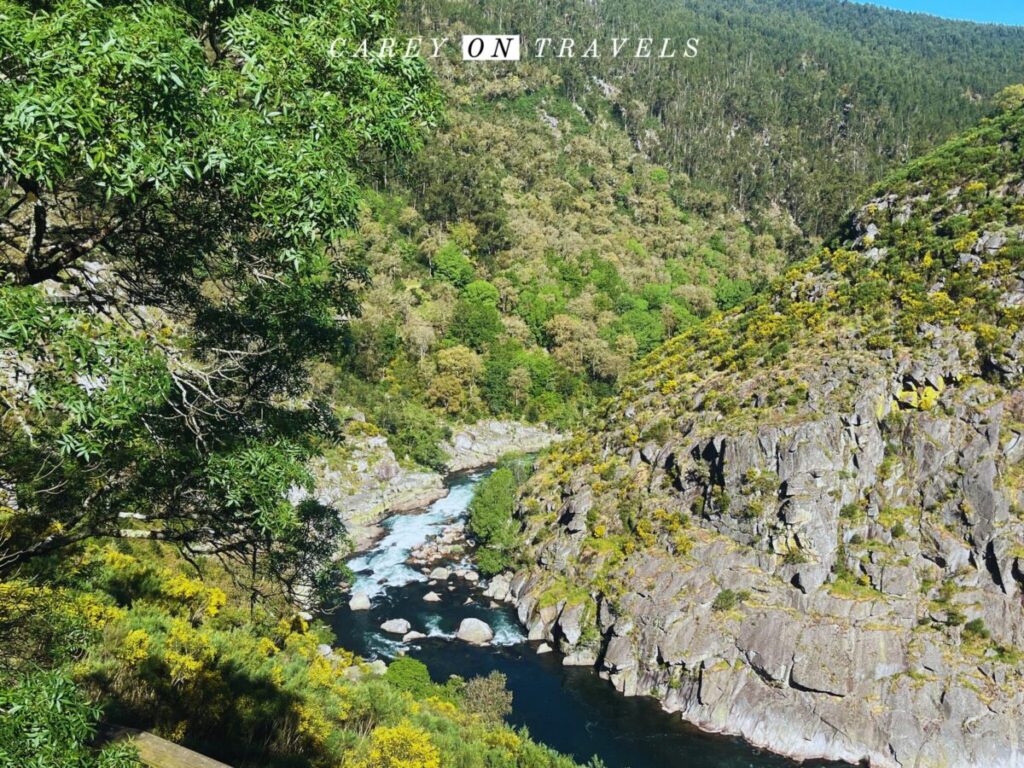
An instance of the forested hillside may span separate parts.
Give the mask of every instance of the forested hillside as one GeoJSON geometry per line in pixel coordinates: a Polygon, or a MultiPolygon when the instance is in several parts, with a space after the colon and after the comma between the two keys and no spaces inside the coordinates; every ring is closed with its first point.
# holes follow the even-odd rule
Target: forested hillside
{"type": "MultiPolygon", "coordinates": [[[[532,458],[503,463],[468,509],[468,532],[486,547],[464,588],[517,563],[522,615],[580,662],[600,658],[620,689],[656,693],[696,721],[781,748],[757,723],[799,724],[815,746],[834,722],[834,756],[907,754],[922,727],[877,719],[875,701],[925,722],[941,700],[950,743],[985,761],[1018,732],[1021,628],[1021,312],[1021,91],[1003,92],[1003,114],[897,175],[853,216],[835,248],[816,251],[805,236],[830,232],[865,183],[990,109],[998,86],[1024,76],[1020,31],[957,25],[830,2],[546,3],[411,2],[402,21],[398,0],[0,1],[0,766],[135,767],[133,749],[96,740],[100,724],[146,728],[244,768],[572,768],[576,764],[506,723],[511,701],[502,675],[436,680],[415,660],[369,663],[338,646],[316,610],[333,608],[353,575],[343,564],[352,494],[322,500],[319,470],[356,475],[375,522],[389,510],[374,494],[411,474],[438,494],[449,430],[491,416],[490,433],[538,447],[585,424],[593,431],[549,456],[520,506],[527,536],[510,514],[532,458]],[[334,55],[336,39],[505,29],[512,18],[525,34],[700,36],[702,53],[693,61],[521,62],[518,67],[334,55]],[[839,627],[854,673],[839,680],[815,651],[823,615],[839,627]],[[730,706],[747,683],[772,689],[728,724],[699,709],[713,695],[730,706]],[[1000,736],[978,747],[970,712],[1000,736]],[[771,644],[804,631],[798,655],[771,644]],[[683,614],[689,637],[659,635],[683,614]],[[755,707],[781,702],[787,709],[773,721],[755,707]],[[880,744],[876,726],[908,741],[880,744]]],[[[483,466],[484,448],[457,468],[483,466]]]]}
{"type": "MultiPolygon", "coordinates": [[[[1006,85],[1024,80],[1024,32],[1019,28],[973,25],[833,0],[634,0],[605,3],[539,3],[523,0],[474,3],[458,0],[425,0],[407,5],[406,29],[417,34],[456,35],[461,31],[521,33],[528,39],[570,37],[577,41],[577,57],[591,38],[674,37],[681,57],[687,38],[700,38],[698,58],[674,60],[611,58],[606,45],[601,59],[543,60],[542,68],[559,76],[558,90],[589,114],[603,112],[609,101],[634,142],[655,161],[687,174],[699,185],[722,191],[741,210],[780,208],[791,213],[809,235],[828,235],[862,190],[892,168],[972,124],[986,112],[991,96],[1006,85]]],[[[496,83],[520,76],[526,64],[489,70],[496,83]]],[[[477,99],[497,98],[483,91],[477,99]]]]}
{"type": "Polygon", "coordinates": [[[337,510],[309,501],[292,504],[288,493],[311,484],[305,461],[341,438],[331,404],[310,397],[309,366],[339,349],[346,319],[357,312],[364,265],[340,248],[379,169],[416,149],[440,120],[443,105],[435,79],[422,62],[344,60],[330,55],[332,41],[343,32],[378,37],[392,30],[397,4],[373,1],[285,3],[25,3],[0,1],[0,537],[0,766],[125,768],[139,764],[130,747],[95,742],[102,710],[115,720],[203,748],[236,765],[431,768],[470,761],[568,768],[572,763],[503,724],[509,701],[500,677],[435,685],[422,664],[370,665],[323,644],[331,635],[298,606],[328,605],[345,572],[334,559],[345,538],[337,510]]]}
{"type": "Polygon", "coordinates": [[[320,369],[317,380],[325,397],[359,408],[390,435],[396,451],[429,465],[445,461],[436,450],[440,425],[494,415],[570,426],[601,397],[612,393],[632,362],[672,335],[748,298],[780,270],[797,235],[785,222],[747,224],[721,194],[700,192],[685,178],[648,161],[630,142],[608,106],[586,116],[560,93],[554,75],[536,68],[496,83],[491,73],[443,60],[436,63],[449,106],[446,123],[382,193],[369,197],[356,231],[342,246],[347,255],[366,264],[370,282],[359,293],[360,314],[347,325],[342,355],[320,369]]]}
{"type": "MultiPolygon", "coordinates": [[[[887,765],[1013,765],[1017,748],[1024,634],[1020,604],[1024,575],[1022,355],[1024,308],[1024,89],[1015,86],[999,100],[1008,110],[893,175],[855,212],[839,242],[791,268],[764,293],[737,310],[671,340],[642,361],[587,434],[551,454],[520,503],[530,555],[512,587],[534,636],[558,639],[567,653],[599,665],[623,692],[652,694],[693,722],[804,758],[819,756],[887,765]]],[[[505,540],[501,552],[521,551],[505,540]]]]}

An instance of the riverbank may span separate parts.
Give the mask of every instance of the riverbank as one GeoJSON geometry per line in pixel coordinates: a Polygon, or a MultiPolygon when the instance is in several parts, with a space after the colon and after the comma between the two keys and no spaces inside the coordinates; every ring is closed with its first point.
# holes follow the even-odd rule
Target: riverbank
{"type": "Polygon", "coordinates": [[[505,597],[502,578],[486,583],[473,578],[468,554],[454,546],[425,561],[416,554],[461,525],[476,483],[486,475],[486,471],[455,474],[447,479],[450,494],[426,509],[393,516],[381,522],[384,536],[348,563],[357,576],[352,591],[368,595],[369,608],[354,611],[345,606],[325,618],[333,628],[338,644],[367,658],[390,659],[406,654],[426,664],[435,682],[444,682],[453,673],[465,678],[501,671],[514,698],[510,724],[527,728],[534,738],[582,762],[596,755],[610,768],[792,768],[795,764],[783,758],[763,753],[737,739],[703,733],[676,716],[662,711],[655,700],[647,697],[625,698],[590,668],[572,667],[558,651],[545,651],[542,643],[528,640],[512,607],[499,601],[505,597]],[[457,638],[458,629],[466,619],[477,619],[492,628],[495,637],[485,645],[475,645],[457,638]]]}
{"type": "MultiPolygon", "coordinates": [[[[311,465],[315,486],[312,496],[322,503],[338,510],[346,527],[354,552],[366,551],[383,533],[379,523],[390,515],[424,508],[448,495],[445,477],[450,474],[472,470],[494,464],[505,454],[538,452],[563,439],[563,435],[543,425],[531,425],[513,421],[485,420],[458,428],[441,447],[449,459],[443,472],[405,464],[398,459],[384,436],[363,422],[359,413],[346,424],[346,438],[343,446],[314,460],[311,465]]],[[[296,489],[292,494],[293,501],[301,500],[307,493],[296,489]]]]}

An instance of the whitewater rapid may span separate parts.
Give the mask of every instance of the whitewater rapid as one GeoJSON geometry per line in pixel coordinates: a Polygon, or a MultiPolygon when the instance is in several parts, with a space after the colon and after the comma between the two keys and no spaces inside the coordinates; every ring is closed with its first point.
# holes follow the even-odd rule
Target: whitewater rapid
{"type": "MultiPolygon", "coordinates": [[[[348,561],[347,566],[356,575],[350,592],[365,594],[374,606],[405,604],[408,600],[408,591],[428,581],[428,577],[418,568],[408,563],[411,552],[444,532],[446,528],[464,520],[478,483],[489,472],[478,472],[464,476],[449,485],[449,494],[421,511],[394,515],[382,523],[385,534],[367,551],[348,561]]],[[[414,622],[414,628],[432,638],[455,640],[455,631],[451,616],[453,606],[443,602],[451,599],[442,591],[443,600],[428,613],[407,617],[414,622]]],[[[511,646],[524,642],[526,638],[518,624],[502,611],[488,611],[485,619],[494,631],[493,646],[511,646]]],[[[366,638],[367,645],[377,656],[392,657],[401,654],[410,644],[379,631],[373,631],[366,638]]],[[[455,568],[472,567],[471,560],[462,560],[445,565],[455,568]]]]}

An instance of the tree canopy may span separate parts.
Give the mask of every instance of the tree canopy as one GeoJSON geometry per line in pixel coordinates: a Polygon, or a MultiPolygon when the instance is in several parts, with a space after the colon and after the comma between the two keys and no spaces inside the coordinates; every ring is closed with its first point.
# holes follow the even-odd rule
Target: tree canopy
{"type": "MultiPolygon", "coordinates": [[[[309,483],[303,460],[332,425],[326,408],[303,397],[308,360],[334,347],[346,319],[358,312],[353,289],[366,275],[360,259],[335,247],[354,221],[363,185],[417,147],[439,117],[441,100],[426,65],[421,60],[338,57],[331,48],[337,37],[385,35],[394,23],[396,2],[324,0],[301,2],[13,2],[0,1],[0,392],[2,399],[0,472],[5,538],[0,543],[0,569],[89,537],[155,538],[233,556],[285,547],[303,563],[304,537],[335,518],[287,501],[288,489],[309,483]]],[[[291,558],[270,558],[295,576],[304,569],[291,558]]]]}

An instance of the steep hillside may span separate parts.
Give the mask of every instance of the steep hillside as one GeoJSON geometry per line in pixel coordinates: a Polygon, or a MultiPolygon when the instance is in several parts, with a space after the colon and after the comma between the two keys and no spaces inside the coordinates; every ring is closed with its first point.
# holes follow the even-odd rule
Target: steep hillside
{"type": "Polygon", "coordinates": [[[789,211],[809,234],[828,234],[865,188],[895,167],[975,123],[988,109],[987,99],[1004,86],[1024,79],[1024,29],[954,22],[835,0],[627,0],[611,3],[574,1],[556,3],[510,0],[477,3],[464,0],[425,0],[407,4],[407,28],[415,34],[458,35],[458,21],[470,32],[516,32],[531,41],[539,37],[576,39],[577,59],[524,62],[506,70],[487,68],[494,80],[512,78],[533,65],[560,76],[559,91],[588,113],[601,110],[610,101],[633,141],[656,161],[688,175],[697,183],[725,192],[740,209],[777,207],[789,211]],[[673,60],[612,58],[607,48],[612,37],[630,37],[630,52],[643,35],[657,38],[674,37],[681,57],[685,39],[700,38],[698,58],[673,60]],[[578,58],[593,37],[604,45],[600,59],[578,58]]]}
{"type": "Polygon", "coordinates": [[[756,743],[799,757],[824,756],[885,766],[1020,766],[1021,759],[1024,544],[1024,401],[1020,389],[1024,358],[1024,108],[1018,95],[1004,97],[1010,109],[899,172],[853,215],[840,242],[790,270],[766,293],[741,309],[675,338],[643,360],[592,432],[549,456],[521,502],[531,563],[516,576],[512,590],[533,637],[557,638],[571,663],[595,664],[626,694],[650,694],[702,727],[741,734],[756,743]]]}
{"type": "Polygon", "coordinates": [[[321,388],[334,401],[354,405],[386,432],[397,455],[436,467],[445,459],[436,452],[446,424],[497,416],[570,425],[602,397],[611,394],[637,358],[714,311],[735,306],[780,272],[796,234],[784,224],[751,224],[730,209],[724,197],[699,191],[686,179],[646,160],[612,117],[610,108],[586,116],[556,90],[554,76],[539,69],[496,81],[491,71],[440,60],[435,64],[449,104],[447,123],[383,194],[372,197],[344,251],[347,259],[365,262],[370,281],[359,292],[360,314],[349,323],[341,356],[321,371],[321,388]]]}

